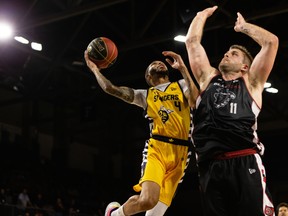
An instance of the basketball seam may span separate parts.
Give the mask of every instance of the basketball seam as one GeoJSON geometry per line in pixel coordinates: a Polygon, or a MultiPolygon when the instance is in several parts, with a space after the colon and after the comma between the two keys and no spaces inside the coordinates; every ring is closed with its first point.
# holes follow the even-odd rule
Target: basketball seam
{"type": "Polygon", "coordinates": [[[93,49],[97,52],[100,57],[102,57],[102,60],[98,59],[92,57],[99,68],[107,68],[114,64],[118,56],[118,51],[117,47],[113,41],[108,38],[104,37],[100,37],[101,41],[102,40],[105,47],[104,47],[106,51],[106,56],[105,56],[99,51],[97,46],[94,44],[92,44],[93,49]],[[109,48],[111,49],[112,47],[112,50],[109,50],[109,48]]]}

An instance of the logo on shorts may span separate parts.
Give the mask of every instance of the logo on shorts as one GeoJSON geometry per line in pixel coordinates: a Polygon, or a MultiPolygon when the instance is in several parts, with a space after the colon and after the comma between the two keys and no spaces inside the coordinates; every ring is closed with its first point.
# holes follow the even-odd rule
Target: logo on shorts
{"type": "Polygon", "coordinates": [[[256,172],[256,169],[252,169],[250,168],[248,169],[250,174],[252,174],[256,172]]]}
{"type": "Polygon", "coordinates": [[[267,206],[265,206],[264,214],[268,216],[272,216],[274,213],[274,208],[270,206],[265,205],[267,206]]]}

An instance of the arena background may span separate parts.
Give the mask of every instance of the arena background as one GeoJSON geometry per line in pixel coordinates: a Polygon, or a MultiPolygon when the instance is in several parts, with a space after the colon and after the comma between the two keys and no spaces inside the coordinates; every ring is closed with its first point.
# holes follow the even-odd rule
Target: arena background
{"type": "MultiPolygon", "coordinates": [[[[22,187],[28,187],[32,197],[38,191],[43,191],[52,203],[57,195],[67,195],[67,191],[77,191],[77,198],[83,203],[82,212],[89,214],[96,214],[93,205],[103,207],[108,202],[115,200],[123,202],[133,193],[132,186],[139,178],[143,144],[148,135],[148,126],[141,109],[105,94],[100,88],[84,63],[83,54],[89,42],[96,37],[103,36],[110,38],[117,44],[119,51],[117,62],[110,68],[103,70],[103,74],[115,84],[128,86],[134,88],[146,88],[144,72],[148,64],[153,60],[164,60],[161,51],[170,50],[180,53],[188,66],[187,54],[184,43],[173,41],[174,36],[180,34],[185,35],[190,23],[196,12],[212,5],[218,5],[219,9],[207,22],[203,38],[203,43],[212,59],[212,64],[216,66],[229,45],[237,43],[246,45],[254,55],[260,48],[246,36],[234,32],[233,28],[237,11],[241,12],[246,20],[266,28],[276,34],[280,40],[279,52],[272,72],[268,80],[278,91],[277,95],[263,91],[263,108],[258,120],[259,124],[259,135],[266,148],[264,159],[267,171],[267,183],[274,198],[275,205],[283,201],[288,201],[287,147],[288,117],[288,87],[287,83],[288,39],[285,26],[288,19],[288,2],[283,0],[276,1],[270,0],[255,1],[245,0],[204,1],[190,0],[147,0],[143,1],[131,0],[12,0],[0,0],[0,19],[10,20],[15,28],[15,35],[21,35],[32,41],[42,43],[43,48],[41,52],[32,50],[30,46],[21,44],[14,40],[0,41],[0,134],[1,138],[0,165],[0,187],[9,188],[13,191],[14,198],[22,187]]],[[[167,215],[201,215],[201,200],[198,192],[197,171],[192,162],[191,166],[184,180],[167,215]]],[[[172,81],[180,78],[179,73],[171,71],[172,81]]]]}

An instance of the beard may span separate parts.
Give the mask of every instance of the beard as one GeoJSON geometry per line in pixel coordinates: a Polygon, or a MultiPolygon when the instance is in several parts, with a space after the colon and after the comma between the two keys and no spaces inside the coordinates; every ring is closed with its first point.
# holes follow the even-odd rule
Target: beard
{"type": "Polygon", "coordinates": [[[241,65],[237,64],[233,64],[225,62],[220,62],[218,67],[219,71],[224,73],[231,72],[237,72],[241,71],[241,65]]]}
{"type": "Polygon", "coordinates": [[[221,71],[219,72],[225,72],[230,71],[231,67],[229,64],[220,62],[219,67],[218,65],[218,69],[221,71]]]}

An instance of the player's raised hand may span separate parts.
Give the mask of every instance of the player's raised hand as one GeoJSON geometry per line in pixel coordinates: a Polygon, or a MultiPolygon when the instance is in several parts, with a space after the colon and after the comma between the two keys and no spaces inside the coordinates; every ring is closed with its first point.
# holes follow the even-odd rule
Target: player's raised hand
{"type": "Polygon", "coordinates": [[[241,31],[243,28],[243,26],[246,22],[241,13],[239,12],[237,12],[237,19],[235,23],[234,30],[237,32],[241,32],[241,31]]]}

